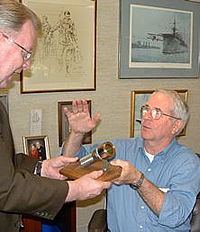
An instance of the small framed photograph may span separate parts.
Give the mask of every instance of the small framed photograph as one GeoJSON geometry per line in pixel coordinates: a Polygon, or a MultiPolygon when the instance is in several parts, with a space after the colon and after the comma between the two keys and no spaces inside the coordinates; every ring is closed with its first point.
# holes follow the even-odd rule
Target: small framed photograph
{"type": "MultiPolygon", "coordinates": [[[[154,91],[155,90],[135,90],[131,92],[131,113],[130,132],[130,137],[137,137],[141,135],[141,121],[140,110],[142,106],[146,103],[149,97],[154,91]]],[[[174,90],[178,92],[182,99],[183,100],[187,103],[188,101],[188,90],[186,89],[181,89],[177,90],[174,90]]],[[[181,133],[180,132],[179,136],[185,136],[186,134],[186,126],[181,133]]]]}
{"type": "MultiPolygon", "coordinates": [[[[59,138],[59,146],[61,147],[66,138],[69,134],[70,132],[70,128],[69,124],[68,119],[64,112],[64,108],[67,107],[71,110],[72,110],[72,101],[61,101],[63,102],[58,102],[58,120],[59,138]]],[[[87,133],[86,133],[83,140],[83,144],[91,144],[92,142],[92,133],[91,131],[87,133]]],[[[91,116],[91,100],[87,100],[90,114],[91,116]]]]}
{"type": "Polygon", "coordinates": [[[23,143],[24,153],[34,158],[37,158],[41,160],[50,159],[50,154],[49,141],[47,136],[45,135],[43,136],[26,136],[22,137],[23,143]]]}
{"type": "Polygon", "coordinates": [[[199,4],[193,1],[177,0],[170,1],[148,0],[120,0],[120,23],[119,54],[119,78],[123,79],[136,78],[189,78],[199,78],[199,26],[200,16],[199,12],[200,8],[199,4]]]}

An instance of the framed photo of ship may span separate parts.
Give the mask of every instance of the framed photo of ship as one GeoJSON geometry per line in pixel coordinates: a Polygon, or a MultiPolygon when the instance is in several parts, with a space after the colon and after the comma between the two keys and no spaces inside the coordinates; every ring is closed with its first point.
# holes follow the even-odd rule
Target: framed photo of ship
{"type": "MultiPolygon", "coordinates": [[[[131,92],[131,112],[130,131],[130,137],[136,137],[140,136],[141,130],[141,121],[140,110],[143,105],[145,105],[145,104],[150,96],[154,91],[153,89],[149,89],[147,90],[135,90],[131,92]]],[[[176,89],[175,91],[179,94],[182,100],[187,103],[188,101],[188,90],[186,89],[176,89]]],[[[185,136],[186,134],[186,126],[182,131],[178,136],[185,136]]]]}
{"type": "Polygon", "coordinates": [[[161,1],[157,0],[120,0],[120,27],[119,50],[119,79],[138,78],[197,78],[199,73],[199,28],[198,23],[200,19],[200,5],[197,3],[180,0],[161,1]]]}

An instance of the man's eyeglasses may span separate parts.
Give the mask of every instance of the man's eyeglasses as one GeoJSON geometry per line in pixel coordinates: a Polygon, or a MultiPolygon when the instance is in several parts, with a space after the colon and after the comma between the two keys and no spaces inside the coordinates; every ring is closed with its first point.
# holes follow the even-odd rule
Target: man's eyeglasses
{"type": "Polygon", "coordinates": [[[19,44],[11,39],[11,37],[10,39],[8,35],[7,37],[7,35],[3,33],[4,38],[5,38],[10,42],[14,44],[20,48],[21,48],[22,54],[22,55],[24,62],[27,62],[31,57],[32,53],[33,52],[29,51],[19,44]]]}
{"type": "Polygon", "coordinates": [[[143,106],[141,108],[141,118],[148,112],[150,112],[150,115],[153,119],[158,120],[164,115],[165,116],[173,118],[179,120],[183,120],[180,118],[178,118],[174,116],[164,113],[161,109],[157,108],[152,108],[152,109],[147,105],[143,106]]]}

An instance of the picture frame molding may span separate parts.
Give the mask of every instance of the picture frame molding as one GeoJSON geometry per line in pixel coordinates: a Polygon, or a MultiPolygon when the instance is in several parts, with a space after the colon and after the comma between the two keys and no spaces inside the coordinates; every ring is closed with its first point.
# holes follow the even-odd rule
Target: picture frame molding
{"type": "MultiPolygon", "coordinates": [[[[65,106],[72,107],[72,101],[59,101],[58,104],[58,139],[59,147],[62,147],[63,143],[68,135],[69,135],[70,131],[68,119],[67,117],[63,118],[64,116],[64,115],[63,111],[62,111],[65,106]],[[64,129],[65,127],[65,131],[64,129]]],[[[83,144],[91,144],[92,142],[92,131],[86,133],[83,139],[82,145],[83,144]]],[[[87,100],[90,116],[91,114],[91,106],[92,102],[91,100],[87,100]]]]}
{"type": "Polygon", "coordinates": [[[24,136],[22,137],[23,147],[24,153],[27,155],[29,155],[29,148],[30,142],[29,144],[28,140],[38,141],[43,140],[45,149],[46,159],[50,159],[51,157],[50,152],[49,139],[47,135],[37,135],[32,136],[24,136]]]}
{"type": "Polygon", "coordinates": [[[119,55],[118,59],[119,63],[119,79],[166,79],[186,78],[184,79],[199,78],[199,64],[200,36],[200,30],[198,24],[200,20],[200,14],[198,13],[200,9],[200,4],[191,1],[177,0],[170,1],[148,0],[120,0],[120,12],[119,45],[119,55]],[[130,30],[131,32],[130,23],[130,8],[129,8],[131,4],[165,8],[169,8],[171,10],[183,10],[188,11],[193,13],[193,19],[192,50],[192,66],[191,68],[162,68],[162,66],[159,68],[140,67],[140,68],[129,67],[129,60],[130,46],[129,48],[130,40],[130,30]]]}
{"type": "MultiPolygon", "coordinates": [[[[75,21],[79,20],[77,24],[89,22],[86,28],[86,25],[82,25],[83,30],[79,31],[79,39],[81,40],[80,45],[80,56],[82,60],[75,66],[74,70],[78,70],[77,72],[69,73],[67,77],[62,71],[63,75],[59,72],[59,67],[55,66],[58,62],[58,58],[53,61],[48,65],[42,65],[47,60],[49,56],[45,58],[41,58],[38,62],[35,69],[33,71],[22,71],[20,74],[20,90],[21,94],[37,93],[60,92],[87,91],[96,91],[96,39],[97,7],[97,0],[78,0],[76,3],[71,0],[57,0],[56,4],[60,4],[60,8],[65,7],[65,10],[69,8],[73,10],[78,9],[77,8],[78,3],[80,6],[78,10],[84,14],[88,15],[88,9],[91,13],[91,9],[93,10],[92,19],[92,24],[91,19],[81,20],[76,16],[73,22],[75,26],[75,21]],[[54,66],[54,76],[47,73],[53,73],[49,71],[52,66],[54,66]],[[54,77],[55,75],[58,81],[54,82],[54,77]],[[43,78],[48,79],[48,81],[42,81],[43,78]],[[85,52],[86,46],[88,51],[89,52],[85,52]],[[84,7],[85,11],[81,10],[84,7]],[[73,78],[76,77],[77,79],[73,78]]],[[[47,0],[18,0],[25,4],[32,9],[31,7],[40,4],[47,3],[47,0]]],[[[35,57],[37,62],[37,54],[41,53],[41,50],[38,44],[38,49],[34,55],[32,61],[35,57]]],[[[55,5],[55,1],[49,0],[48,5],[53,4],[55,5]]],[[[39,17],[41,12],[37,12],[37,10],[33,9],[39,17]]],[[[64,58],[64,65],[69,58],[64,58]]],[[[54,50],[53,55],[56,56],[56,52],[54,50]]],[[[48,14],[48,8],[46,4],[47,10],[44,6],[48,14]]],[[[38,5],[38,9],[41,9],[40,5],[38,5]]],[[[74,15],[72,11],[70,15],[74,15]]],[[[73,57],[69,59],[73,60],[73,57]]],[[[57,46],[62,46],[58,44],[57,46]]],[[[63,54],[60,52],[61,56],[63,54]]],[[[59,51],[57,48],[57,52],[59,51]]]]}

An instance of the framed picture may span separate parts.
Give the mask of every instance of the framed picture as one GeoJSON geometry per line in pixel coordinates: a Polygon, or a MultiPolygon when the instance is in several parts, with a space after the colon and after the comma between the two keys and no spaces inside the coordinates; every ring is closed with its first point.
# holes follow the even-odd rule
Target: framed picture
{"type": "Polygon", "coordinates": [[[96,0],[47,0],[22,0],[22,2],[32,9],[40,17],[42,24],[42,35],[38,38],[38,42],[36,48],[33,52],[31,70],[24,71],[21,75],[21,93],[51,92],[66,91],[87,91],[96,89],[96,0]]]}
{"type": "Polygon", "coordinates": [[[119,78],[125,79],[128,78],[197,78],[199,73],[199,39],[200,4],[183,0],[173,0],[167,1],[161,0],[120,0],[120,27],[119,50],[119,78]]]}
{"type": "MultiPolygon", "coordinates": [[[[155,90],[136,90],[131,92],[131,113],[130,132],[130,137],[136,137],[140,136],[141,132],[141,121],[140,110],[142,106],[146,103],[149,97],[154,91],[155,90]]],[[[184,101],[187,103],[188,101],[188,90],[186,89],[178,89],[180,90],[176,90],[184,101]]],[[[186,126],[181,133],[180,132],[179,136],[185,136],[186,134],[186,126]]]]}
{"type": "MultiPolygon", "coordinates": [[[[67,107],[71,110],[72,110],[72,101],[61,101],[63,102],[58,102],[58,120],[59,138],[59,146],[61,147],[66,138],[69,134],[70,132],[70,128],[69,124],[68,119],[64,112],[64,108],[67,107]]],[[[83,140],[83,144],[91,144],[92,142],[92,133],[91,131],[87,133],[86,133],[83,140]]],[[[91,116],[91,100],[87,100],[90,114],[91,116]]]]}
{"type": "Polygon", "coordinates": [[[50,151],[48,138],[45,134],[44,136],[26,136],[22,137],[23,142],[24,152],[25,154],[29,155],[34,158],[38,158],[41,160],[49,159],[50,157],[50,151]]]}

